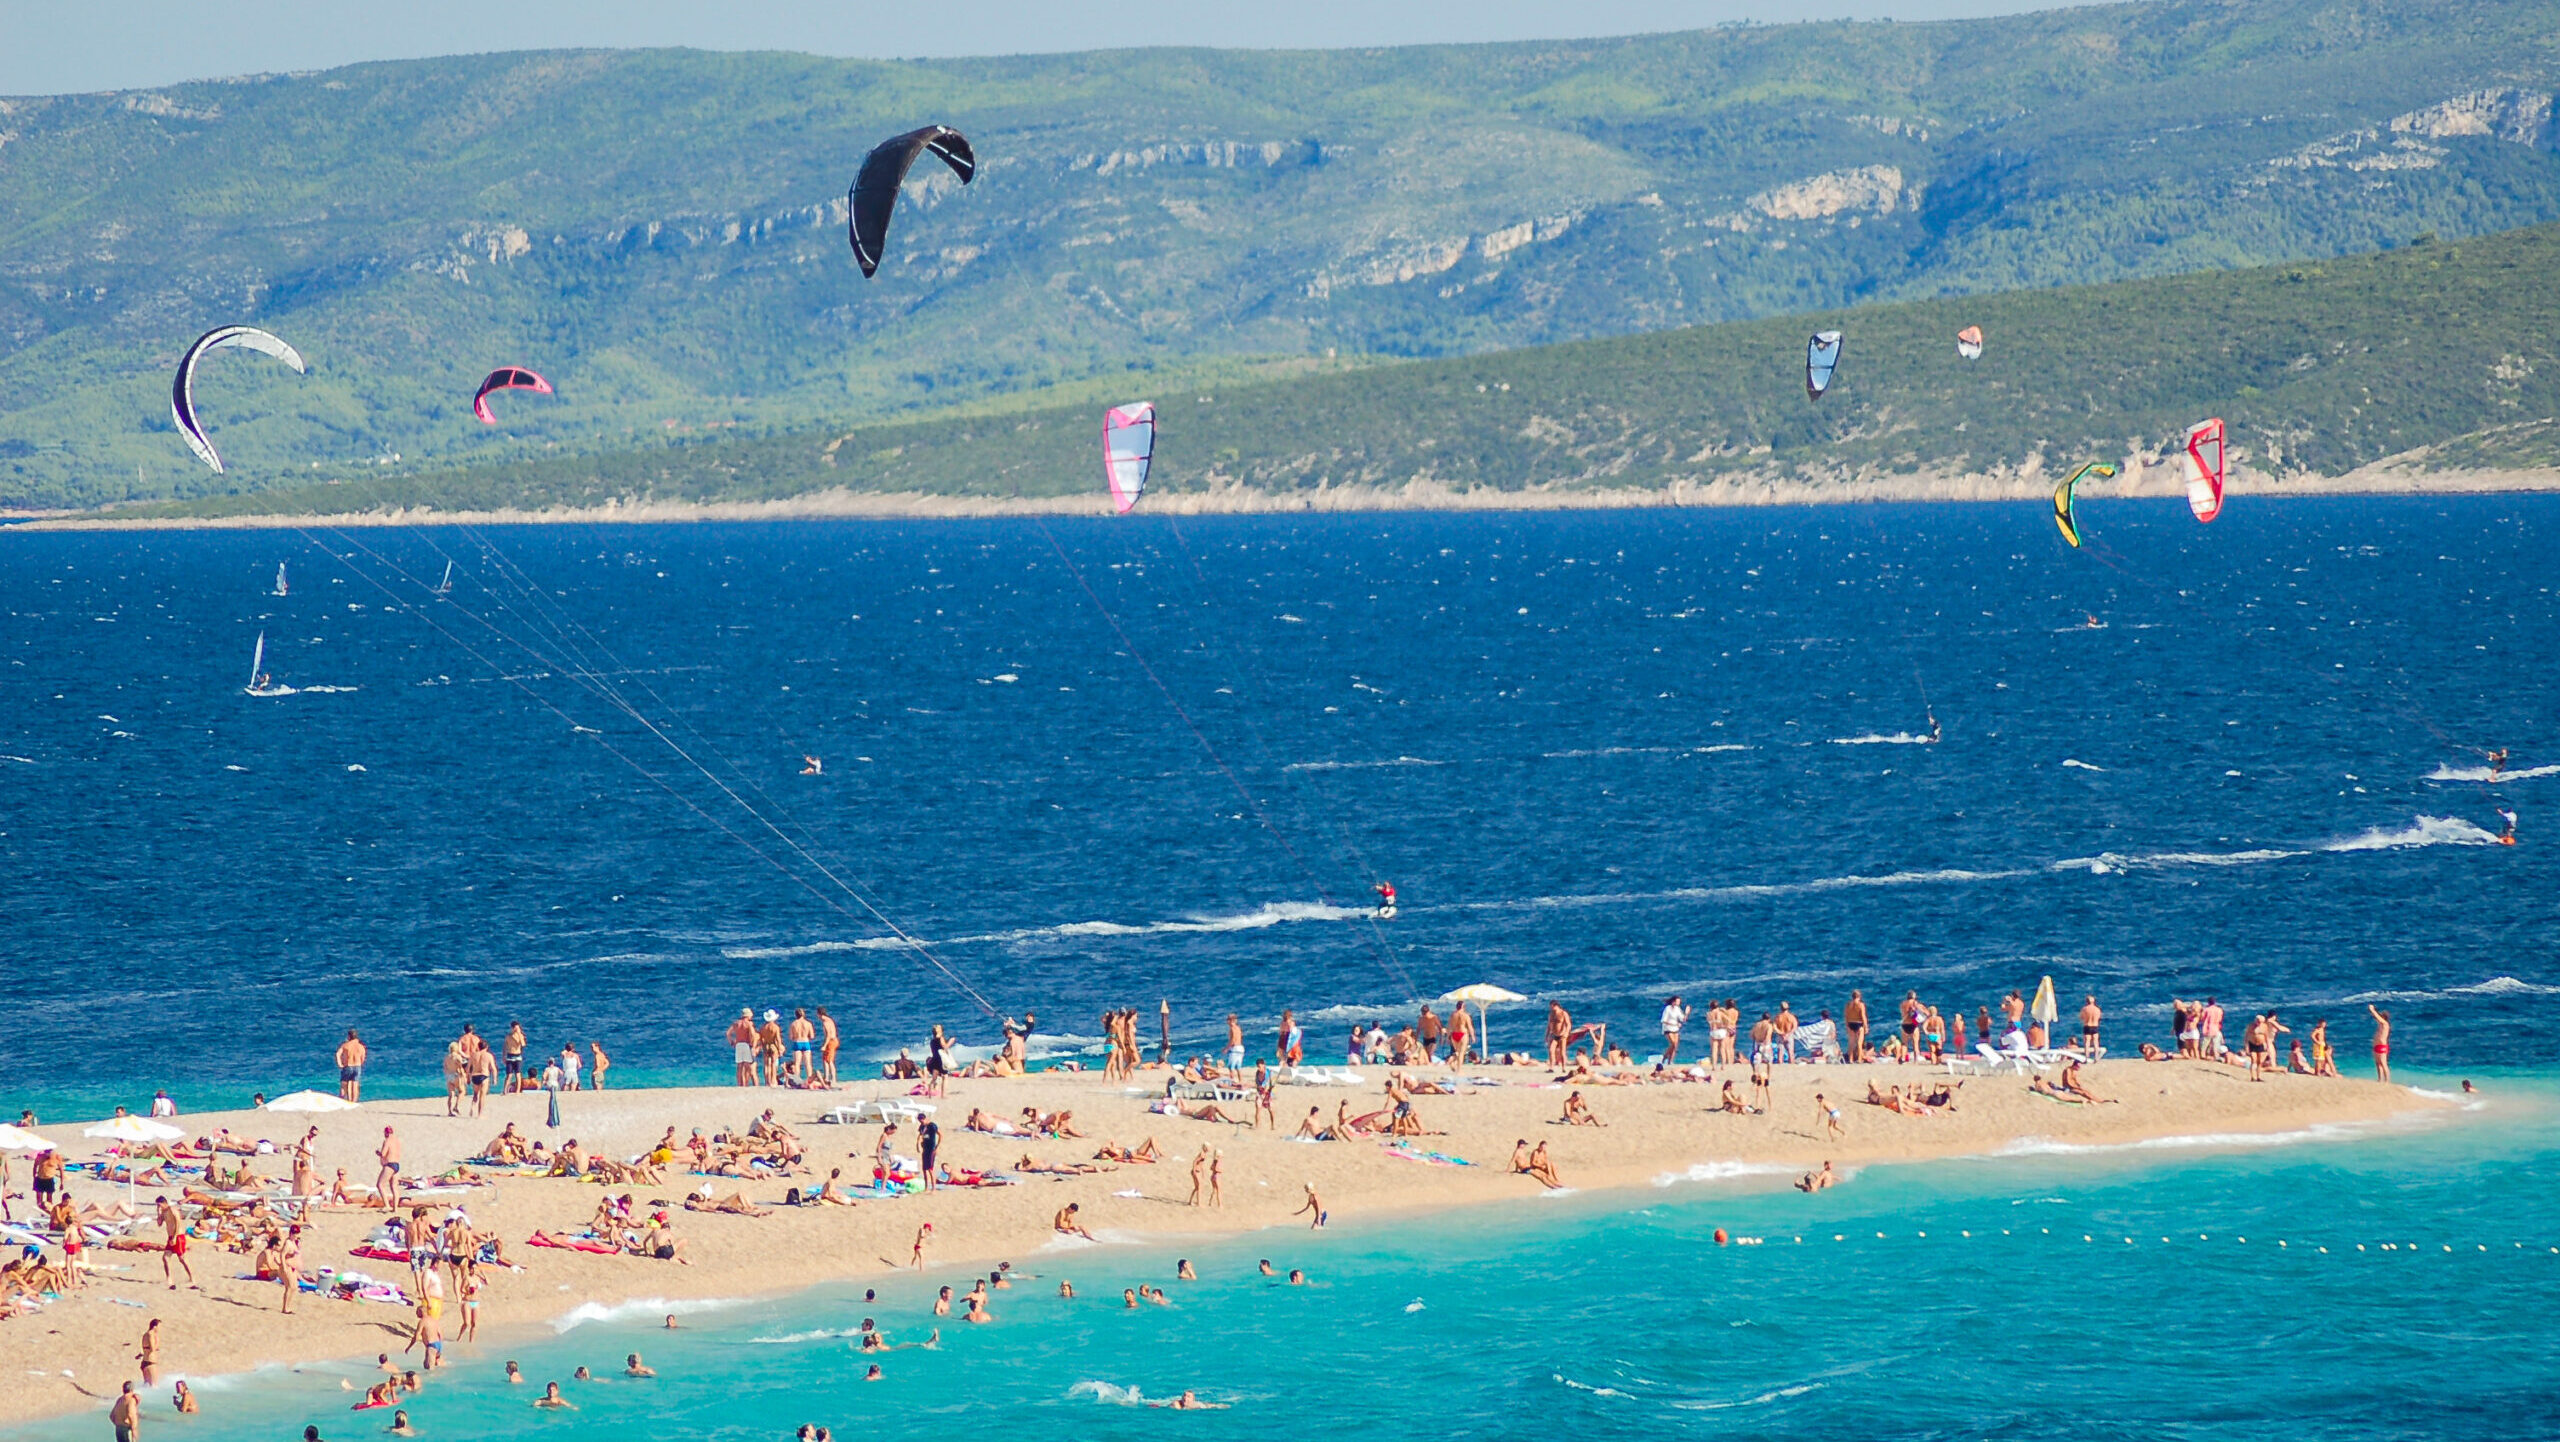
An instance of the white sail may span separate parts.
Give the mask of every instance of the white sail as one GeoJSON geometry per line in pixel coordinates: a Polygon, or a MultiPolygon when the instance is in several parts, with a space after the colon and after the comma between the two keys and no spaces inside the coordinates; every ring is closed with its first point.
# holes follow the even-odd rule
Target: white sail
{"type": "Polygon", "coordinates": [[[288,587],[285,563],[280,562],[273,592],[274,596],[281,597],[288,595],[288,587]]]}
{"type": "Polygon", "coordinates": [[[453,562],[449,559],[442,578],[438,585],[434,588],[434,594],[441,596],[450,593],[452,580],[453,562]]]}
{"type": "Polygon", "coordinates": [[[264,672],[264,637],[262,631],[258,636],[253,656],[253,661],[247,689],[253,692],[259,687],[261,678],[264,672]]]}

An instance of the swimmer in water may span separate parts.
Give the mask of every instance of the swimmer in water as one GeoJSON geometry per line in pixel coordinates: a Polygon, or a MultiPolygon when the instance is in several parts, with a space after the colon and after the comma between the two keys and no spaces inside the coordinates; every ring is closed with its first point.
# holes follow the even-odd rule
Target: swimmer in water
{"type": "Polygon", "coordinates": [[[1197,1398],[1195,1391],[1187,1388],[1176,1398],[1168,1402],[1150,1404],[1159,1408],[1178,1410],[1217,1410],[1226,1408],[1229,1404],[1207,1402],[1197,1398]]]}

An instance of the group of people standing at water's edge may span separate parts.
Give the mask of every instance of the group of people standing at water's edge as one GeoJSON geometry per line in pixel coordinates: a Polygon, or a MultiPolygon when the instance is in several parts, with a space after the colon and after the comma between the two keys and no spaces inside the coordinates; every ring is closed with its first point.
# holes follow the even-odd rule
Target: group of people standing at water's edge
{"type": "MultiPolygon", "coordinates": [[[[613,1063],[599,1041],[588,1041],[586,1057],[575,1043],[565,1043],[557,1054],[541,1059],[538,1072],[527,1073],[528,1040],[522,1024],[512,1022],[499,1050],[494,1051],[472,1024],[465,1024],[459,1036],[449,1043],[442,1059],[448,1116],[460,1115],[466,1103],[474,1117],[484,1114],[487,1096],[494,1085],[507,1095],[537,1089],[552,1092],[606,1089],[606,1075],[613,1063]]],[[[350,1103],[361,1103],[363,1076],[370,1054],[357,1029],[351,1026],[335,1054],[339,1098],[350,1103]]]]}

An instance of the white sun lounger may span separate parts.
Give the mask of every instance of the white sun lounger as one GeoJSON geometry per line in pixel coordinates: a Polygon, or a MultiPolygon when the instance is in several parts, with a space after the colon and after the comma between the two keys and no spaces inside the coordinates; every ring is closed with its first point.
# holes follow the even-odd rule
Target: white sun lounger
{"type": "Polygon", "coordinates": [[[937,1111],[936,1104],[906,1098],[869,1100],[831,1108],[820,1116],[820,1122],[839,1124],[863,1124],[896,1121],[914,1122],[937,1111]]]}

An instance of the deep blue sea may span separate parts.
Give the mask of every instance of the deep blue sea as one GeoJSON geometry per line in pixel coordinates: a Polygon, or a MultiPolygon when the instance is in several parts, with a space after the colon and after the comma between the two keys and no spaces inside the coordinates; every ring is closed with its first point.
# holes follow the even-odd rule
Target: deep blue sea
{"type": "MultiPolygon", "coordinates": [[[[890,1381],[864,1391],[842,1338],[758,1339],[849,1327],[845,1297],[804,1298],[789,1325],[710,1313],[678,1341],[599,1321],[527,1355],[535,1374],[641,1347],[695,1383],[593,1389],[578,1434],[776,1438],[801,1420],[903,1436],[980,1420],[1115,1436],[1311,1423],[1388,1436],[1907,1434],[2554,1436],[2560,1161],[2549,1060],[2560,1037],[2560,625],[2553,599],[2560,498],[2245,499],[2203,528],[2173,501],[2086,505],[2090,550],[2064,548],[2039,504],[1559,514],[0,535],[0,1112],[96,1110],[167,1085],[192,1110],[319,1082],[346,1026],[373,1042],[377,1083],[424,1088],[458,1025],[607,1044],[622,1078],[718,1080],[736,1007],[829,1006],[857,1058],[1035,1010],[1046,1051],[1077,1051],[1107,1006],[1170,1004],[1187,1045],[1296,1007],[1321,1054],[1337,1029],[1487,980],[1642,1034],[1666,992],[1836,1009],[1852,986],[1973,1009],[2043,975],[2107,1005],[2118,1044],[2164,1033],[2170,995],[2339,1024],[2342,1059],[2360,1063],[2368,1000],[2395,1010],[2395,1060],[2432,1085],[2482,1076],[2493,1110],[2430,1134],[2210,1156],[2033,1157],[1873,1171],[1821,1199],[1684,1189],[1290,1242],[1318,1285],[1270,1293],[1247,1274],[1269,1237],[1224,1246],[1174,1315],[1022,1297],[942,1353],[896,1353],[890,1381]],[[1239,1408],[1203,1420],[1113,1405],[1189,1385],[1239,1408]],[[259,636],[280,696],[243,694],[259,636]],[[1401,892],[1395,920],[1367,916],[1377,880],[1401,892]],[[1718,1224],[1767,1244],[1715,1249],[1718,1224]]],[[[241,1438],[297,1433],[318,1374],[259,1383],[200,1431],[241,1438]]],[[[500,1389],[463,1387],[421,1406],[432,1436],[514,1435],[532,1414],[500,1389]]],[[[1088,1290],[1163,1257],[1073,1258],[1088,1290]]],[[[1494,1010],[1496,1043],[1531,1044],[1535,1014],[1494,1010]]]]}

